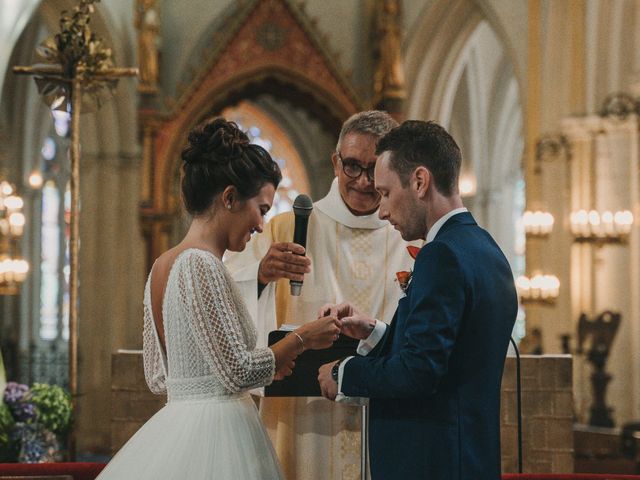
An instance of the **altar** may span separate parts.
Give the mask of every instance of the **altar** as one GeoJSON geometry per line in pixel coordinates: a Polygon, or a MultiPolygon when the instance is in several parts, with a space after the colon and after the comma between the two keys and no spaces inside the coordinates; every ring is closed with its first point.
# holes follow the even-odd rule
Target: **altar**
{"type": "MultiPolygon", "coordinates": [[[[568,355],[551,355],[533,356],[523,355],[521,360],[522,410],[522,432],[523,470],[528,473],[572,473],[574,469],[572,370],[572,357],[568,355]]],[[[144,377],[141,351],[122,350],[112,355],[111,407],[111,449],[114,453],[157,411],[166,403],[166,397],[153,395],[148,389],[144,377]]],[[[504,473],[514,473],[518,471],[518,423],[516,395],[516,357],[507,357],[502,383],[501,410],[502,468],[504,473]]]]}

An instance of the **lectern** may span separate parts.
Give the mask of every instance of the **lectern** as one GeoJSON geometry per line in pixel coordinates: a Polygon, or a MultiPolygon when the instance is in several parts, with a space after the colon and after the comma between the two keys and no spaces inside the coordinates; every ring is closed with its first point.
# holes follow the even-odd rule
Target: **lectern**
{"type": "MultiPolygon", "coordinates": [[[[270,385],[265,387],[265,397],[321,397],[321,390],[317,379],[320,366],[344,357],[355,356],[359,341],[346,336],[340,335],[331,348],[320,350],[307,350],[296,358],[296,363],[293,374],[280,381],[275,381],[270,385]]],[[[367,464],[367,406],[362,404],[361,453],[361,479],[366,480],[367,464]]],[[[277,330],[269,333],[268,342],[270,346],[285,337],[291,331],[285,330],[277,330]]]]}

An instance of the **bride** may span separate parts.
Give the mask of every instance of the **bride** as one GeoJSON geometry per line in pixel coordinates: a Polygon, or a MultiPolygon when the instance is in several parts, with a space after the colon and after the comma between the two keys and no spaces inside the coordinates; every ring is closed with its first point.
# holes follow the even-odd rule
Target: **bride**
{"type": "MultiPolygon", "coordinates": [[[[232,122],[216,119],[195,128],[188,137],[188,144],[182,152],[182,190],[184,205],[194,219],[184,239],[157,259],[147,281],[144,298],[144,366],[147,383],[155,394],[167,393],[168,403],[143,426],[116,455],[98,478],[103,479],[244,479],[283,479],[274,451],[247,390],[268,384],[291,373],[296,356],[305,350],[328,348],[339,334],[339,320],[328,316],[302,326],[269,348],[255,348],[256,334],[252,321],[231,277],[221,260],[226,250],[239,251],[244,249],[252,233],[262,231],[264,216],[270,208],[281,176],[279,168],[263,148],[249,143],[247,136],[232,122]]],[[[306,266],[291,275],[301,277],[306,266]]]]}

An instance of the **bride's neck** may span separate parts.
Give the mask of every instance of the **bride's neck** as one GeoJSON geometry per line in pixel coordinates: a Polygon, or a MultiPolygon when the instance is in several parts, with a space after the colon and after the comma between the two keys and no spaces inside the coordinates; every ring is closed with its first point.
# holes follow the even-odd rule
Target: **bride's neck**
{"type": "Polygon", "coordinates": [[[210,251],[221,260],[227,248],[228,240],[226,236],[226,229],[221,227],[218,220],[215,215],[210,217],[194,217],[188,231],[181,243],[187,248],[198,248],[210,251]]]}

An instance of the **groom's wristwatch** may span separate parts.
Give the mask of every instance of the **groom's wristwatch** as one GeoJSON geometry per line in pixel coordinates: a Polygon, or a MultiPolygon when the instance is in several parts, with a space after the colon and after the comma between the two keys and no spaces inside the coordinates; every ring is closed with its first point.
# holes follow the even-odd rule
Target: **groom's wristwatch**
{"type": "Polygon", "coordinates": [[[333,366],[331,371],[332,379],[337,383],[338,383],[339,375],[339,367],[342,362],[344,358],[343,359],[339,359],[333,366]]]}

